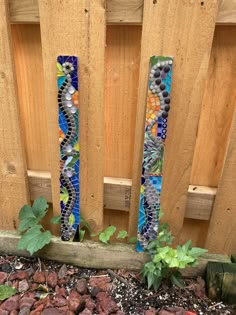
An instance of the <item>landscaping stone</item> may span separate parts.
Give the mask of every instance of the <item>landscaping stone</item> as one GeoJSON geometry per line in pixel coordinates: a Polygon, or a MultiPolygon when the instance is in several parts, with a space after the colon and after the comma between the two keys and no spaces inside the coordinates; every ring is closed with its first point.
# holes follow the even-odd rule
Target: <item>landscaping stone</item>
{"type": "Polygon", "coordinates": [[[119,309],[119,308],[115,302],[112,299],[106,292],[99,292],[96,297],[98,302],[96,307],[98,312],[104,312],[109,314],[117,312],[119,309]]]}
{"type": "Polygon", "coordinates": [[[88,292],[87,283],[86,279],[80,279],[77,281],[76,288],[77,292],[82,295],[87,294],[88,292]]]}
{"type": "Polygon", "coordinates": [[[18,310],[19,308],[19,296],[17,295],[14,296],[9,298],[4,302],[1,305],[1,309],[5,310],[9,312],[13,311],[14,310],[18,310]]]}
{"type": "Polygon", "coordinates": [[[9,280],[17,280],[15,279],[19,280],[28,279],[29,277],[28,273],[25,271],[23,270],[19,270],[21,271],[18,271],[10,276],[9,280]]]}
{"type": "Polygon", "coordinates": [[[33,274],[33,279],[35,283],[41,284],[46,282],[46,278],[45,273],[44,271],[39,271],[41,272],[35,272],[34,276],[33,274]]]}
{"type": "Polygon", "coordinates": [[[63,311],[56,308],[47,308],[43,310],[42,315],[66,315],[66,312],[63,311]]]}
{"type": "Polygon", "coordinates": [[[9,315],[9,312],[5,310],[0,309],[0,315],[9,315]]]}
{"type": "Polygon", "coordinates": [[[29,285],[27,280],[25,279],[23,280],[21,280],[18,285],[18,291],[21,293],[27,291],[29,289],[29,285]]]}
{"type": "Polygon", "coordinates": [[[89,281],[89,283],[92,288],[95,287],[100,289],[104,291],[109,291],[111,287],[111,285],[110,281],[111,281],[110,277],[106,276],[101,276],[99,277],[91,277],[89,281]]]}
{"type": "Polygon", "coordinates": [[[22,307],[24,308],[20,309],[19,314],[20,315],[30,315],[30,308],[26,307],[22,307]]]}
{"type": "Polygon", "coordinates": [[[5,272],[0,272],[0,284],[3,284],[6,280],[8,276],[9,275],[5,272]]]}
{"type": "Polygon", "coordinates": [[[26,297],[22,297],[19,301],[19,305],[20,309],[27,307],[27,308],[31,309],[31,308],[35,302],[35,299],[34,298],[26,297]]]}
{"type": "Polygon", "coordinates": [[[54,272],[51,273],[50,272],[47,278],[47,283],[50,287],[55,288],[57,284],[58,278],[56,273],[54,272]]]}
{"type": "Polygon", "coordinates": [[[81,315],[93,315],[93,314],[89,309],[85,308],[82,312],[78,313],[81,315]]]}

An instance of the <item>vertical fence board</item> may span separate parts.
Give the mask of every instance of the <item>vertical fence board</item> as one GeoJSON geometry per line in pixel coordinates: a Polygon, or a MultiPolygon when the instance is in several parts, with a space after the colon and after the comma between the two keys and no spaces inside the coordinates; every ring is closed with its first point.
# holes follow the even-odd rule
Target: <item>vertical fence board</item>
{"type": "Polygon", "coordinates": [[[79,1],[73,0],[62,0],[59,5],[57,0],[43,0],[39,2],[43,58],[48,125],[49,133],[49,144],[52,181],[52,189],[54,213],[59,213],[59,155],[58,132],[57,92],[56,79],[56,59],[58,55],[75,55],[79,56],[80,112],[81,179],[80,183],[81,191],[81,210],[86,219],[91,223],[95,230],[101,227],[103,222],[103,146],[104,85],[104,61],[105,39],[105,11],[104,0],[94,0],[90,1],[86,0],[79,1]]]}
{"type": "Polygon", "coordinates": [[[225,161],[222,173],[218,187],[214,206],[210,222],[206,244],[206,248],[208,248],[209,252],[216,253],[232,253],[236,252],[236,183],[236,145],[235,147],[236,139],[236,110],[233,119],[229,136],[229,141],[226,154],[225,161]]]}
{"type": "Polygon", "coordinates": [[[48,143],[48,133],[46,119],[46,111],[44,89],[41,40],[40,35],[40,25],[18,25],[16,24],[11,26],[12,31],[14,54],[18,92],[19,97],[20,115],[21,124],[24,137],[25,148],[26,152],[27,168],[31,170],[49,170],[48,143]]]}
{"type": "Polygon", "coordinates": [[[139,86],[135,147],[133,170],[133,184],[129,228],[131,234],[136,234],[140,180],[143,139],[146,91],[146,84],[148,76],[148,63],[151,55],[174,56],[173,79],[171,97],[172,103],[168,126],[168,133],[164,166],[163,189],[161,203],[165,213],[164,220],[169,223],[175,236],[179,235],[183,224],[193,153],[204,86],[204,82],[206,75],[218,7],[218,2],[214,0],[208,1],[190,1],[161,0],[157,1],[145,1],[144,8],[139,86]]]}
{"type": "Polygon", "coordinates": [[[221,173],[222,168],[224,161],[226,146],[235,106],[236,92],[235,88],[236,84],[236,26],[216,26],[210,60],[208,73],[203,100],[196,144],[194,155],[190,184],[195,185],[201,185],[217,187],[221,173]]]}
{"type": "Polygon", "coordinates": [[[16,89],[15,73],[12,52],[10,26],[8,18],[7,1],[0,1],[0,58],[1,67],[0,74],[0,134],[1,138],[0,147],[0,229],[12,229],[16,228],[18,214],[20,209],[28,200],[28,193],[26,167],[20,128],[18,110],[18,99],[16,89]]]}
{"type": "Polygon", "coordinates": [[[105,176],[132,178],[133,151],[134,147],[135,119],[137,101],[138,81],[140,54],[141,26],[108,26],[107,31],[106,64],[106,87],[105,110],[105,176]]]}

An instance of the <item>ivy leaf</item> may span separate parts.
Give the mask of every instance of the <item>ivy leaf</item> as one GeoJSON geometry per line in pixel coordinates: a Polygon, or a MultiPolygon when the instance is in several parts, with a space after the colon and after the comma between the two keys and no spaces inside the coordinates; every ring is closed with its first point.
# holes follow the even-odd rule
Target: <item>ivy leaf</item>
{"type": "Polygon", "coordinates": [[[119,232],[117,236],[117,239],[123,239],[127,237],[128,237],[128,235],[127,231],[123,230],[119,231],[119,232]]]}
{"type": "Polygon", "coordinates": [[[20,224],[18,228],[18,231],[22,232],[23,231],[30,227],[31,227],[37,224],[40,220],[40,218],[37,218],[34,214],[32,208],[28,205],[24,205],[21,209],[18,217],[20,221],[20,224]]]}
{"type": "Polygon", "coordinates": [[[45,216],[47,208],[48,208],[48,205],[46,199],[43,197],[38,197],[34,202],[32,208],[33,213],[35,216],[36,217],[40,219],[40,220],[45,216]]]}
{"type": "Polygon", "coordinates": [[[51,223],[56,224],[61,224],[61,215],[57,215],[57,216],[52,217],[50,221],[51,223]]]}
{"type": "Polygon", "coordinates": [[[107,244],[111,237],[115,232],[116,231],[116,227],[114,226],[111,226],[107,227],[101,234],[100,232],[99,239],[102,243],[103,243],[107,244]]]}
{"type": "Polygon", "coordinates": [[[195,258],[200,256],[205,253],[209,251],[208,250],[196,247],[194,247],[190,249],[188,253],[190,255],[195,258]]]}
{"type": "Polygon", "coordinates": [[[0,301],[2,301],[16,294],[17,293],[17,289],[13,287],[5,285],[0,285],[0,301]]]}
{"type": "Polygon", "coordinates": [[[85,230],[81,230],[80,228],[79,233],[81,243],[82,242],[84,238],[85,232],[85,230]]]}
{"type": "Polygon", "coordinates": [[[137,237],[131,237],[130,239],[129,237],[128,243],[133,244],[135,244],[137,241],[137,237]]]}
{"type": "Polygon", "coordinates": [[[51,238],[51,234],[50,231],[41,232],[42,225],[36,225],[36,226],[32,227],[26,232],[24,233],[18,243],[17,248],[20,249],[25,249],[29,251],[31,255],[36,252],[50,242],[51,238]]]}

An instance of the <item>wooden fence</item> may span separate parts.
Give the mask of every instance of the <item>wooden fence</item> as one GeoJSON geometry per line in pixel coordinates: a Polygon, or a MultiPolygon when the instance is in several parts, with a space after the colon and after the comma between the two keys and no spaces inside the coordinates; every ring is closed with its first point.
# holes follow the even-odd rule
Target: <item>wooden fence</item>
{"type": "Polygon", "coordinates": [[[81,161],[81,211],[96,231],[110,224],[129,231],[130,235],[136,235],[139,196],[148,62],[151,55],[169,55],[174,57],[172,101],[165,158],[163,192],[161,202],[165,212],[164,220],[168,222],[179,243],[191,238],[195,245],[204,246],[214,253],[231,253],[236,251],[236,119],[235,115],[236,91],[236,25],[236,1],[199,0],[106,0],[0,0],[0,116],[0,132],[1,136],[0,155],[0,230],[16,230],[18,212],[23,204],[43,194],[52,205],[49,216],[59,214],[59,161],[55,62],[59,54],[77,55],[80,59],[81,161]]]}

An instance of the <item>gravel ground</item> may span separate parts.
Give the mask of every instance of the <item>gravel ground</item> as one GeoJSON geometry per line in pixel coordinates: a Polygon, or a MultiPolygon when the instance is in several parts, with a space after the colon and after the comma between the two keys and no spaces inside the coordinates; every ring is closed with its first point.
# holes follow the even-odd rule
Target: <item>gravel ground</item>
{"type": "Polygon", "coordinates": [[[0,285],[14,286],[17,290],[17,294],[0,303],[0,315],[41,315],[70,315],[74,314],[91,315],[107,315],[111,314],[116,315],[128,314],[133,315],[192,315],[197,314],[201,315],[210,314],[236,314],[235,309],[222,303],[215,303],[207,298],[205,292],[205,284],[203,279],[199,278],[195,280],[185,280],[185,285],[184,289],[163,284],[157,293],[147,289],[144,283],[142,282],[138,273],[121,270],[105,270],[83,269],[75,266],[62,264],[52,261],[41,260],[36,258],[28,258],[12,256],[0,256],[0,285]]]}

